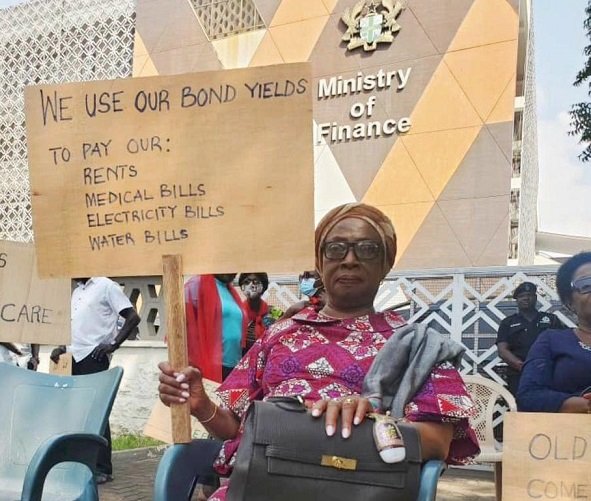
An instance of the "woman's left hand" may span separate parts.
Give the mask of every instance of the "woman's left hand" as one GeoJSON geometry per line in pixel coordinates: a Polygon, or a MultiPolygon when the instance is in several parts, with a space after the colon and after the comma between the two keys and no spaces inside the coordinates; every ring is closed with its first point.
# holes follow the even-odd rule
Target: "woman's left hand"
{"type": "Polygon", "coordinates": [[[340,414],[341,420],[341,433],[343,438],[348,438],[351,433],[352,426],[360,424],[369,412],[373,412],[373,409],[368,399],[356,395],[352,395],[337,399],[325,400],[320,400],[314,403],[312,407],[312,416],[318,417],[325,413],[325,418],[326,432],[328,436],[333,436],[336,430],[338,419],[340,414]]]}

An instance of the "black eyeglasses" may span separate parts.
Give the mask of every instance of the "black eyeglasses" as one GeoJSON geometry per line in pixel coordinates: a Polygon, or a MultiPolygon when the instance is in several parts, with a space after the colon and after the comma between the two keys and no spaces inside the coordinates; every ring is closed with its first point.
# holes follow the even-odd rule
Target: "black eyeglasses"
{"type": "Polygon", "coordinates": [[[591,276],[587,276],[585,277],[581,277],[575,280],[571,283],[571,287],[573,291],[577,292],[580,294],[591,294],[591,276]]]}
{"type": "Polygon", "coordinates": [[[327,242],[323,245],[323,252],[326,259],[333,260],[341,260],[345,258],[351,248],[352,248],[357,259],[361,261],[368,261],[376,259],[380,255],[381,249],[381,245],[377,242],[369,240],[363,240],[365,241],[351,242],[345,242],[341,241],[327,242]]]}
{"type": "Polygon", "coordinates": [[[246,278],[242,283],[244,285],[250,285],[248,284],[257,285],[261,285],[262,283],[259,279],[255,278],[251,279],[250,278],[246,278]]]}

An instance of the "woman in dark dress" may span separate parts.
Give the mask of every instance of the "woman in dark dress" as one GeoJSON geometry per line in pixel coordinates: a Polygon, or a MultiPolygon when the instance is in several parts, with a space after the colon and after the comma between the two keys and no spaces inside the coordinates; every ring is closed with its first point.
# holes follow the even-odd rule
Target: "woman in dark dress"
{"type": "Polygon", "coordinates": [[[523,368],[517,399],[519,411],[544,412],[591,413],[591,252],[583,252],[572,257],[561,266],[557,273],[557,290],[563,304],[577,316],[577,327],[564,329],[549,329],[540,334],[530,351],[523,368]]]}

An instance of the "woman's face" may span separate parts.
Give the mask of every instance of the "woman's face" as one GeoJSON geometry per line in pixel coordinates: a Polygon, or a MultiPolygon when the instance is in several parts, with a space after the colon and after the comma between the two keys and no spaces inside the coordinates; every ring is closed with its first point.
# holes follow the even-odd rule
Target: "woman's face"
{"type": "Polygon", "coordinates": [[[241,286],[241,289],[247,299],[255,299],[261,296],[263,292],[263,285],[260,279],[254,274],[248,274],[244,279],[241,286]]]}
{"type": "MultiPolygon", "coordinates": [[[[573,289],[571,303],[572,308],[577,315],[580,322],[583,318],[587,320],[587,324],[591,323],[591,294],[582,294],[573,289]]],[[[578,268],[574,274],[572,282],[576,284],[577,280],[586,277],[591,277],[591,263],[585,263],[578,268]]]]}
{"type": "Polygon", "coordinates": [[[324,243],[321,257],[323,265],[322,278],[330,303],[333,307],[354,308],[373,304],[374,297],[384,276],[383,269],[384,250],[378,232],[365,221],[355,218],[347,218],[336,224],[328,234],[324,243]],[[361,259],[356,255],[354,247],[349,246],[345,255],[340,259],[326,257],[327,246],[333,242],[350,243],[364,242],[365,250],[358,249],[361,259]],[[377,244],[379,248],[376,256],[368,259],[371,252],[366,251],[377,244]]]}

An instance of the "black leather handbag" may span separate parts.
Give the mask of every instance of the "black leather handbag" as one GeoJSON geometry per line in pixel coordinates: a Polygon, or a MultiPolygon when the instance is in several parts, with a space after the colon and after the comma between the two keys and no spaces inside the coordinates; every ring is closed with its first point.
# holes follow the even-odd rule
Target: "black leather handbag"
{"type": "Polygon", "coordinates": [[[418,432],[411,425],[399,424],[406,448],[406,459],[400,463],[388,464],[380,458],[373,439],[373,420],[367,419],[353,429],[349,439],[343,439],[338,431],[331,438],[326,435],[324,417],[314,418],[296,398],[281,398],[264,402],[256,401],[250,408],[227,493],[227,501],[341,501],[352,500],[375,501],[416,501],[420,482],[421,456],[418,432]]]}

